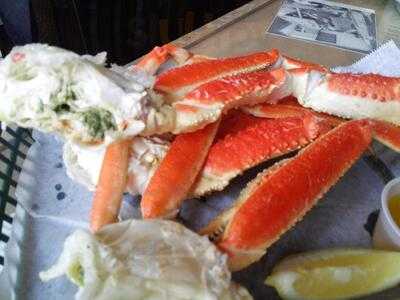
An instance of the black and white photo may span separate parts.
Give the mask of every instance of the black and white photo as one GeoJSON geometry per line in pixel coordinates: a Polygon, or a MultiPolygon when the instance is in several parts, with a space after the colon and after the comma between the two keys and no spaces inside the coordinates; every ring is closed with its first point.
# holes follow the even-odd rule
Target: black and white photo
{"type": "Polygon", "coordinates": [[[375,11],[370,9],[334,2],[326,1],[298,0],[285,0],[268,31],[268,32],[279,35],[294,38],[307,40],[361,52],[368,53],[375,49],[377,45],[376,40],[376,30],[375,11]]]}

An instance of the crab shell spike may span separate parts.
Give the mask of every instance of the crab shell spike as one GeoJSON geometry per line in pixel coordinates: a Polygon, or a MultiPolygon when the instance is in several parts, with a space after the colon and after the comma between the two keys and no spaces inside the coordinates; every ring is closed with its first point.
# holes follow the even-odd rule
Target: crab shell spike
{"type": "Polygon", "coordinates": [[[323,72],[327,72],[328,70],[326,67],[318,64],[300,60],[283,55],[282,56],[282,67],[288,70],[293,69],[304,68],[316,70],[323,72]]]}
{"type": "Polygon", "coordinates": [[[171,218],[175,216],[181,203],[187,196],[203,164],[209,149],[213,141],[219,125],[219,121],[208,125],[202,129],[195,132],[182,134],[176,137],[172,143],[167,153],[156,170],[145,190],[141,202],[141,209],[143,218],[171,218]]]}
{"type": "Polygon", "coordinates": [[[319,112],[323,112],[341,117],[355,119],[369,118],[389,122],[400,126],[400,78],[388,77],[374,74],[324,73],[304,68],[302,69],[295,69],[287,71],[291,74],[293,85],[293,94],[298,100],[301,105],[307,107],[319,112]]]}
{"type": "Polygon", "coordinates": [[[381,121],[371,120],[370,122],[372,127],[374,131],[374,138],[380,142],[393,150],[397,152],[400,152],[400,127],[381,121]]]}
{"type": "Polygon", "coordinates": [[[227,225],[217,244],[219,248],[228,253],[231,270],[239,270],[258,260],[264,254],[266,249],[284,233],[303,217],[308,210],[328,191],[361,155],[371,142],[372,130],[368,123],[363,120],[357,120],[344,123],[321,137],[301,151],[294,158],[278,163],[257,176],[240,195],[234,207],[229,214],[234,216],[227,225]]]}
{"type": "Polygon", "coordinates": [[[202,127],[206,124],[213,122],[220,118],[221,114],[226,112],[231,109],[246,105],[253,105],[267,101],[273,103],[291,93],[290,84],[287,79],[286,72],[283,68],[267,72],[256,72],[234,75],[215,80],[204,84],[186,95],[183,100],[172,104],[176,112],[176,133],[183,130],[192,131],[202,127]]]}
{"type": "Polygon", "coordinates": [[[303,147],[308,144],[320,134],[326,132],[324,127],[320,127],[318,119],[309,114],[299,118],[274,119],[258,118],[244,113],[240,111],[235,111],[222,120],[218,134],[215,141],[211,147],[201,172],[196,183],[194,184],[192,196],[201,196],[215,190],[221,190],[227,186],[230,180],[244,172],[244,171],[265,161],[288,153],[303,147]]]}
{"type": "Polygon", "coordinates": [[[155,74],[161,65],[165,62],[171,57],[176,61],[178,65],[182,65],[193,55],[185,49],[169,44],[165,45],[160,47],[158,46],[154,47],[152,51],[145,55],[134,67],[140,68],[144,71],[149,74],[155,74]]]}
{"type": "Polygon", "coordinates": [[[154,85],[155,90],[164,94],[167,99],[172,103],[181,99],[189,92],[204,83],[220,78],[231,75],[269,68],[280,64],[280,53],[275,49],[268,52],[261,52],[252,54],[245,56],[210,60],[206,60],[171,69],[163,73],[158,76],[154,85]]]}

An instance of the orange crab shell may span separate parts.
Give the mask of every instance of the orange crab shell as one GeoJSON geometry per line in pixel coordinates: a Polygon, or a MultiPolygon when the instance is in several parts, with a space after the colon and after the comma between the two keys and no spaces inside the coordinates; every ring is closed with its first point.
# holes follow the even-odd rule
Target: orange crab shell
{"type": "Polygon", "coordinates": [[[176,112],[176,134],[183,128],[187,131],[194,131],[205,126],[207,124],[215,121],[220,118],[222,114],[227,112],[231,109],[247,105],[253,105],[265,102],[274,103],[283,97],[287,96],[290,92],[288,88],[288,78],[285,70],[281,69],[277,69],[269,72],[265,72],[261,71],[229,76],[206,83],[201,85],[186,95],[183,100],[173,103],[173,106],[176,112]]]}
{"type": "Polygon", "coordinates": [[[392,123],[396,125],[400,125],[400,78],[388,77],[375,74],[358,74],[340,73],[322,72],[305,68],[288,70],[292,81],[293,94],[302,106],[310,108],[318,112],[322,112],[345,118],[357,119],[368,118],[392,123]]]}
{"type": "Polygon", "coordinates": [[[202,60],[198,62],[171,69],[163,73],[158,76],[154,85],[155,90],[164,94],[172,102],[182,98],[189,92],[204,83],[212,80],[232,75],[254,71],[268,68],[279,62],[280,55],[278,51],[274,49],[267,52],[260,52],[244,56],[228,58],[207,60],[202,60]]]}
{"type": "Polygon", "coordinates": [[[229,181],[246,170],[268,160],[291,152],[307,145],[318,136],[330,130],[332,128],[327,126],[321,121],[310,114],[299,117],[275,119],[260,118],[249,115],[239,111],[234,111],[222,120],[217,136],[209,151],[201,173],[200,173],[197,181],[194,185],[192,195],[195,196],[200,196],[215,190],[221,190],[228,185],[229,181]]]}
{"type": "Polygon", "coordinates": [[[330,187],[336,183],[339,179],[361,155],[371,142],[372,134],[371,126],[366,125],[366,121],[351,121],[341,125],[320,138],[300,152],[296,157],[282,162],[258,175],[241,194],[235,205],[234,212],[229,213],[233,216],[229,222],[220,241],[218,241],[218,247],[230,255],[230,263],[232,270],[237,270],[257,260],[265,253],[265,249],[274,242],[286,231],[302,218],[330,187]]]}
{"type": "Polygon", "coordinates": [[[198,174],[202,166],[218,128],[220,122],[216,122],[208,125],[204,128],[195,132],[182,134],[176,137],[172,143],[169,150],[150,180],[141,200],[141,209],[143,218],[151,218],[172,217],[176,214],[181,203],[186,197],[198,174]]]}
{"type": "Polygon", "coordinates": [[[374,74],[357,74],[341,73],[337,74],[333,73],[328,76],[328,89],[343,95],[347,95],[358,96],[364,98],[369,98],[373,100],[384,102],[392,100],[400,101],[400,78],[387,77],[385,76],[374,74]]]}

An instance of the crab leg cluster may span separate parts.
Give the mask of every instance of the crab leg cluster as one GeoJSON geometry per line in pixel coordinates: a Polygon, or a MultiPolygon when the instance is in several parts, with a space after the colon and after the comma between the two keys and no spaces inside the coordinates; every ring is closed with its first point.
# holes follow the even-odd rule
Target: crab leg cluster
{"type": "Polygon", "coordinates": [[[194,185],[192,196],[201,196],[214,190],[221,190],[227,186],[230,180],[239,175],[244,171],[265,161],[273,158],[281,156],[304,147],[315,139],[321,134],[328,130],[324,123],[313,116],[309,115],[300,118],[296,117],[281,118],[276,120],[256,117],[238,111],[230,114],[222,121],[220,130],[209,152],[198,180],[194,185]]]}
{"type": "MultiPolygon", "coordinates": [[[[230,255],[231,270],[238,270],[257,260],[265,253],[265,249],[278,239],[281,235],[303,217],[304,215],[331,186],[335,184],[338,180],[360,156],[370,143],[372,135],[369,127],[364,125],[364,121],[347,122],[323,136],[303,150],[295,157],[277,164],[258,175],[241,194],[231,209],[225,214],[231,217],[225,225],[223,221],[217,225],[225,227],[222,234],[214,237],[218,246],[230,255]]],[[[221,219],[229,219],[224,214],[221,219]]],[[[210,232],[205,229],[203,233],[210,232]]]]}
{"type": "MultiPolygon", "coordinates": [[[[154,50],[136,67],[154,73],[157,67],[171,56],[181,65],[158,75],[153,88],[149,93],[169,107],[174,116],[172,126],[159,127],[158,134],[171,133],[178,134],[173,141],[168,152],[151,178],[142,196],[141,209],[144,218],[157,218],[174,217],[182,202],[189,197],[200,196],[226,187],[231,179],[267,160],[304,148],[294,157],[277,163],[257,176],[241,194],[231,207],[200,232],[209,235],[221,249],[227,253],[233,270],[240,269],[259,259],[270,245],[299,220],[340,178],[362,154],[374,137],[397,152],[400,147],[400,104],[400,79],[373,75],[334,74],[322,66],[282,56],[277,50],[257,53],[235,58],[213,59],[189,53],[182,49],[168,45],[154,50]]],[[[103,166],[113,162],[104,160],[103,166]]]]}
{"type": "MultiPolygon", "coordinates": [[[[261,52],[240,57],[220,59],[213,59],[202,57],[196,60],[194,55],[187,55],[191,57],[183,66],[166,71],[158,76],[154,85],[154,90],[165,94],[165,98],[171,102],[175,102],[183,99],[185,95],[205,83],[221,78],[242,73],[246,73],[262,69],[273,68],[275,64],[279,63],[279,52],[275,49],[268,52],[261,52]]],[[[150,56],[145,58],[145,61],[153,61],[152,57],[150,56]]]]}

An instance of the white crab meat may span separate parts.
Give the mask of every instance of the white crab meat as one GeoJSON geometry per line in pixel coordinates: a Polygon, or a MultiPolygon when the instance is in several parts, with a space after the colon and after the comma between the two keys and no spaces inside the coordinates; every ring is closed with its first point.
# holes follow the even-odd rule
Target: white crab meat
{"type": "Polygon", "coordinates": [[[70,51],[42,44],[31,44],[15,48],[0,63],[0,120],[4,122],[13,122],[23,127],[32,127],[45,132],[55,132],[60,134],[65,138],[81,144],[91,144],[108,143],[118,138],[135,136],[145,129],[145,114],[149,105],[149,98],[146,88],[150,88],[153,82],[152,78],[143,72],[133,74],[117,68],[109,69],[104,66],[105,60],[105,52],[95,56],[85,55],[81,56],[70,51]]]}
{"type": "Polygon", "coordinates": [[[301,105],[311,108],[316,111],[323,112],[341,117],[355,119],[370,118],[384,121],[392,123],[396,125],[400,125],[400,78],[389,77],[373,74],[346,74],[324,73],[317,71],[291,70],[293,86],[293,94],[298,100],[301,105]]]}
{"type": "MultiPolygon", "coordinates": [[[[169,142],[165,140],[155,137],[151,138],[137,137],[132,140],[130,157],[128,171],[128,175],[127,192],[133,195],[142,194],[150,178],[160,162],[168,150],[169,146],[169,142]]],[[[65,143],[63,154],[67,172],[70,178],[85,186],[90,190],[94,191],[98,181],[101,167],[105,152],[105,147],[101,146],[97,147],[85,147],[72,143],[65,143]]]]}

